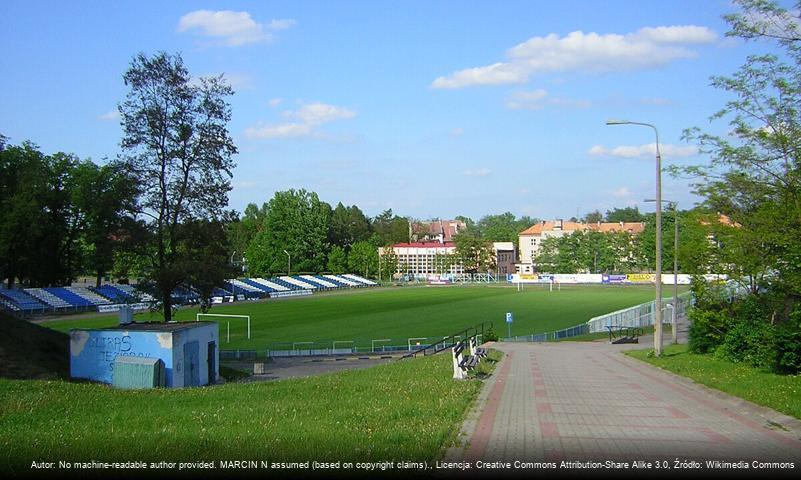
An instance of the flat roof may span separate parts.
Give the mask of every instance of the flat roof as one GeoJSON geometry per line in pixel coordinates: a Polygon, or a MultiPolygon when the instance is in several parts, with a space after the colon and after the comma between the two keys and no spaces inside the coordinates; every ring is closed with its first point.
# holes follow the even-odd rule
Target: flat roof
{"type": "Polygon", "coordinates": [[[161,323],[157,322],[147,323],[139,323],[137,322],[126,325],[119,325],[114,327],[98,328],[78,328],[73,330],[108,331],[142,331],[165,332],[172,332],[180,330],[195,328],[202,326],[212,325],[217,322],[202,321],[198,322],[191,321],[189,322],[161,323]]]}

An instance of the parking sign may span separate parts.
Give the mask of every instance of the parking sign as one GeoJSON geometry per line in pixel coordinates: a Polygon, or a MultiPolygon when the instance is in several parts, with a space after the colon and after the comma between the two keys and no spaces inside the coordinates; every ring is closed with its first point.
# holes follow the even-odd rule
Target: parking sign
{"type": "Polygon", "coordinates": [[[513,316],[511,312],[507,312],[506,315],[506,323],[510,323],[509,324],[513,323],[513,316]]]}

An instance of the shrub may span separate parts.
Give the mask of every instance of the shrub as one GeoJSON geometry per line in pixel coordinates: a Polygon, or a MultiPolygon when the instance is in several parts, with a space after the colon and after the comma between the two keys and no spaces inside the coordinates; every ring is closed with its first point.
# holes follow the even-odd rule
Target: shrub
{"type": "Polygon", "coordinates": [[[498,336],[496,332],[494,332],[494,330],[492,326],[491,326],[484,332],[483,337],[483,342],[497,341],[499,337],[498,336]]]}
{"type": "Polygon", "coordinates": [[[723,342],[715,352],[716,356],[727,359],[733,362],[743,362],[755,367],[767,370],[774,370],[776,361],[776,348],[774,327],[763,319],[751,318],[738,318],[727,332],[723,342]]]}
{"type": "Polygon", "coordinates": [[[689,332],[689,348],[691,352],[698,353],[708,353],[714,351],[718,346],[722,344],[725,337],[729,322],[729,315],[727,311],[723,310],[707,310],[699,308],[693,308],[689,314],[691,321],[689,332]]]}
{"type": "Polygon", "coordinates": [[[801,373],[801,309],[797,308],[790,315],[789,320],[776,329],[776,361],[775,365],[778,373],[793,374],[801,373]]]}

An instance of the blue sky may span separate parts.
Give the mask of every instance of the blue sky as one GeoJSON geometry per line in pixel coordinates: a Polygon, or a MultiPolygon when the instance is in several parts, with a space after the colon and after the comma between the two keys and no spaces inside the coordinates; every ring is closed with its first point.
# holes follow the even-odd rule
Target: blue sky
{"type": "MultiPolygon", "coordinates": [[[[755,46],[724,37],[727,27],[721,16],[734,10],[729,1],[563,1],[557,2],[385,1],[136,2],[74,1],[5,1],[0,26],[0,131],[14,143],[31,140],[47,152],[64,151],[97,161],[118,155],[121,132],[115,108],[127,93],[121,77],[135,53],[180,52],[193,75],[225,74],[233,85],[231,133],[239,150],[229,205],[241,212],[248,202],[263,203],[277,190],[300,188],[316,191],[325,202],[355,204],[372,217],[385,209],[417,218],[479,217],[506,212],[543,218],[563,218],[637,204],[643,212],[654,208],[641,200],[654,197],[653,131],[644,127],[604,125],[609,117],[656,124],[665,165],[705,162],[694,146],[680,139],[683,128],[699,126],[712,132],[726,132],[726,123],[707,120],[728,98],[708,85],[710,76],[731,74],[755,46]]],[[[663,175],[663,196],[686,208],[698,200],[690,193],[689,182],[663,175]]]]}

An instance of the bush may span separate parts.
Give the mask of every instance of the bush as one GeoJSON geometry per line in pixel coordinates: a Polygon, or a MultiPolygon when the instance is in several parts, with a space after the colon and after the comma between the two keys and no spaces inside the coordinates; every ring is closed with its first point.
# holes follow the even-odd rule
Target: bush
{"type": "Polygon", "coordinates": [[[483,337],[483,342],[497,341],[499,337],[498,336],[496,332],[495,334],[493,327],[491,326],[484,332],[483,337]]]}
{"type": "Polygon", "coordinates": [[[797,308],[790,314],[789,320],[776,329],[776,369],[778,373],[793,374],[801,373],[801,309],[797,308]]]}
{"type": "Polygon", "coordinates": [[[714,351],[723,343],[730,320],[728,312],[724,310],[706,310],[699,308],[693,308],[689,314],[691,321],[689,332],[689,348],[691,352],[703,354],[714,351]]]}
{"type": "Polygon", "coordinates": [[[715,356],[729,360],[736,363],[743,362],[755,367],[767,370],[774,370],[776,362],[776,348],[774,327],[762,319],[738,318],[728,331],[723,342],[715,352],[715,356]]]}

